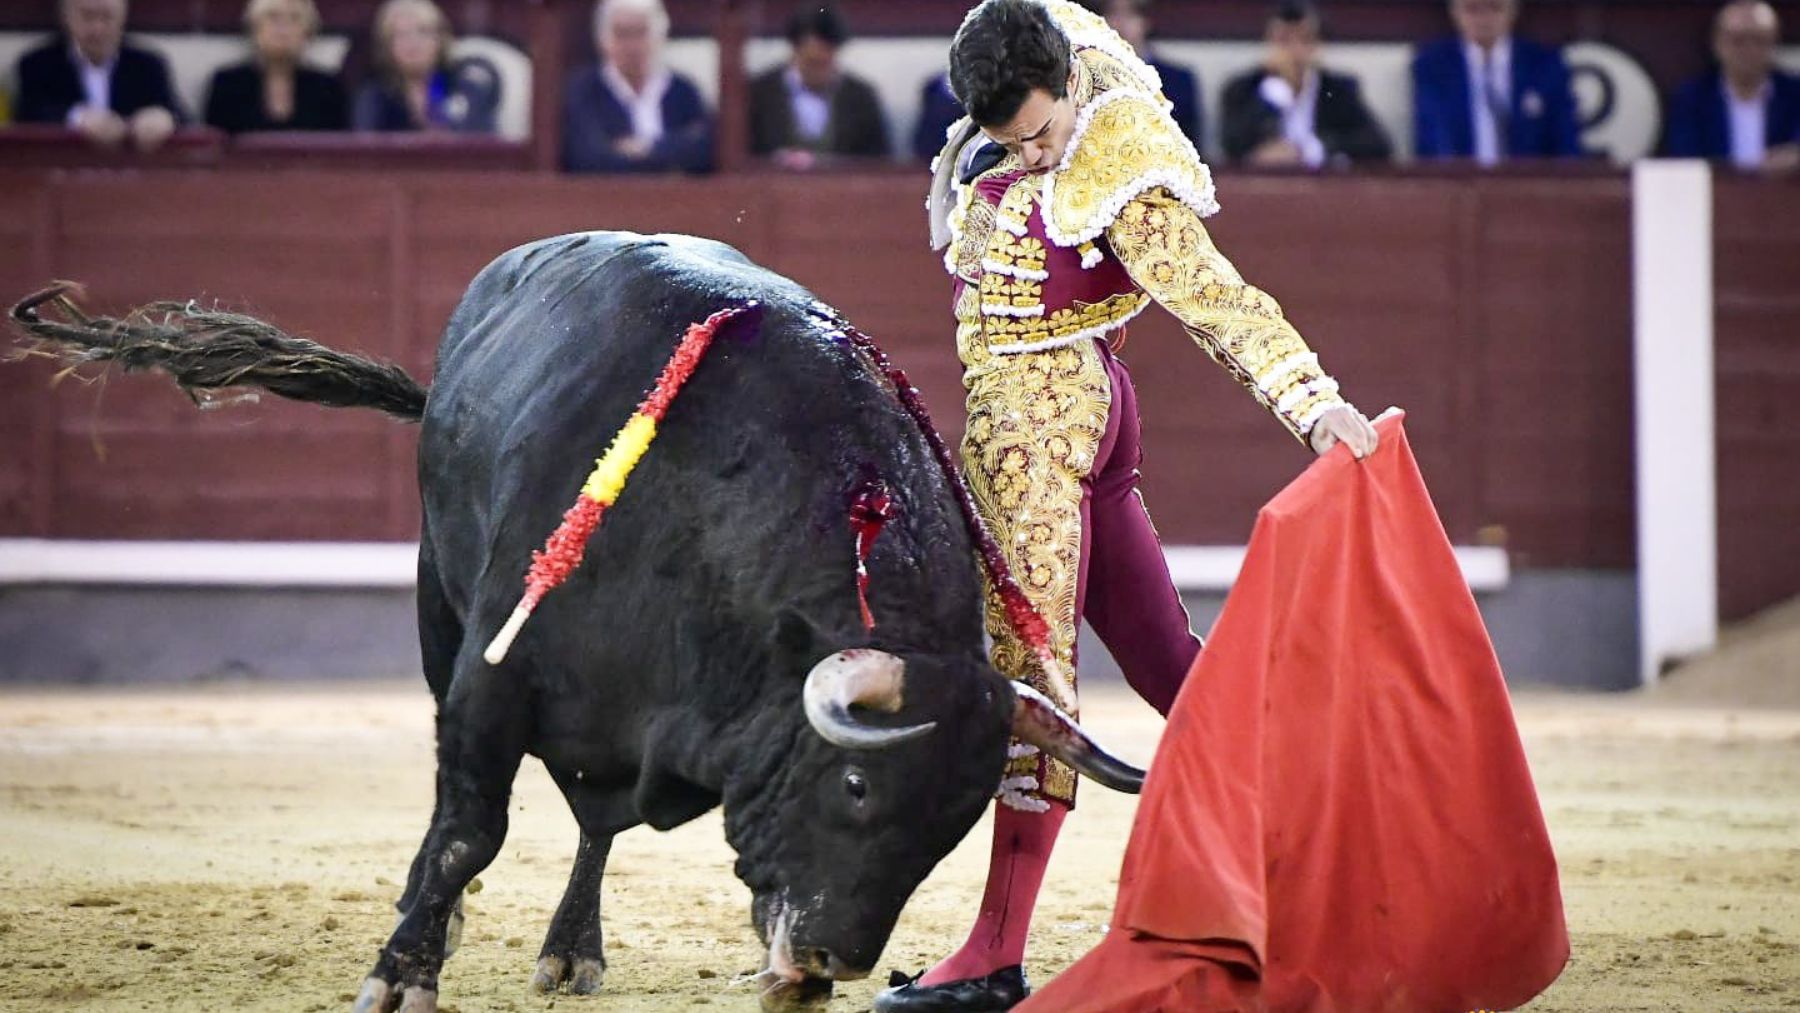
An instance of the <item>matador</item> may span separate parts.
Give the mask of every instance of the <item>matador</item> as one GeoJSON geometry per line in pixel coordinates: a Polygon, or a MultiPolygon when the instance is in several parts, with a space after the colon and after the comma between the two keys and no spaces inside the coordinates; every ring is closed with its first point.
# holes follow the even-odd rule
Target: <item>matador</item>
{"type": "MultiPolygon", "coordinates": [[[[1155,302],[1178,318],[1192,338],[1291,433],[1320,453],[1343,441],[1359,459],[1375,448],[1375,429],[1350,405],[1271,295],[1247,283],[1213,243],[1202,220],[1219,209],[1209,170],[1171,117],[1156,72],[1098,16],[1067,0],[986,0],[969,14],[952,44],[950,83],[970,115],[954,125],[933,169],[932,232],[953,281],[957,351],[963,367],[967,417],[960,455],[974,497],[1027,596],[1049,624],[1053,649],[1065,672],[1074,672],[1078,623],[1085,617],[1140,696],[1165,716],[1202,645],[1194,633],[1138,488],[1142,453],[1135,391],[1120,353],[1125,325],[1155,302]]],[[[1030,917],[1056,835],[1076,796],[1073,770],[1015,742],[1000,789],[988,882],[974,929],[962,949],[915,978],[898,973],[875,1003],[878,1011],[1008,1009],[1028,994],[1022,963],[1030,917]]],[[[1031,650],[1013,634],[998,600],[990,595],[987,626],[994,640],[992,662],[1002,673],[1055,696],[1031,650]]]]}

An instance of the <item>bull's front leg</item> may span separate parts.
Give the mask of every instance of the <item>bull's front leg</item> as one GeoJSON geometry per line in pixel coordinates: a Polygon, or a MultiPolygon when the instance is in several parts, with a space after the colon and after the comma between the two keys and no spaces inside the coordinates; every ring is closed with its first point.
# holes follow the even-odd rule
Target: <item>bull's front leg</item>
{"type": "MultiPolygon", "coordinates": [[[[417,894],[428,852],[422,843],[410,867],[408,877],[401,897],[395,904],[399,917],[395,923],[404,918],[411,907],[417,894]]],[[[452,910],[447,932],[444,954],[445,959],[449,959],[459,947],[465,920],[464,901],[460,897],[452,910]]],[[[428,827],[427,836],[437,821],[436,810],[428,827]]]]}
{"type": "Polygon", "coordinates": [[[437,986],[453,912],[467,884],[496,857],[506,834],[509,792],[523,753],[528,716],[517,674],[497,671],[480,660],[478,646],[459,660],[458,673],[438,716],[437,810],[416,861],[409,903],[354,1003],[354,1013],[433,1013],[437,1007],[437,986]]]}
{"type": "Polygon", "coordinates": [[[569,993],[592,994],[601,989],[605,967],[600,909],[602,881],[612,836],[594,838],[583,832],[568,884],[550,925],[531,984],[533,992],[553,992],[566,981],[569,993]]]}

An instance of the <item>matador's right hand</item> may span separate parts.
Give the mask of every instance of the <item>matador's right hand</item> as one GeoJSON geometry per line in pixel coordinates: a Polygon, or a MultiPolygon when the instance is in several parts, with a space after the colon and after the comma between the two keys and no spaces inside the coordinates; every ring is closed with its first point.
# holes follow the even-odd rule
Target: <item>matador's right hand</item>
{"type": "Polygon", "coordinates": [[[1347,445],[1356,459],[1361,460],[1374,452],[1378,443],[1378,435],[1373,425],[1360,411],[1348,404],[1326,410],[1315,423],[1309,435],[1309,442],[1317,454],[1324,455],[1340,442],[1347,445]]]}

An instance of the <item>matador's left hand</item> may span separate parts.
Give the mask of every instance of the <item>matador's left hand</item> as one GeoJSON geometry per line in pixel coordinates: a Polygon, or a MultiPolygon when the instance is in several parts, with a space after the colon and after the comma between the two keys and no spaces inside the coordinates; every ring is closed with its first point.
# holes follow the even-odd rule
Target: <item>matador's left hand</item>
{"type": "Polygon", "coordinates": [[[1375,451],[1378,441],[1377,431],[1367,418],[1353,406],[1343,405],[1324,412],[1315,423],[1310,433],[1310,444],[1317,454],[1324,455],[1341,441],[1347,445],[1356,459],[1363,459],[1375,451]]]}

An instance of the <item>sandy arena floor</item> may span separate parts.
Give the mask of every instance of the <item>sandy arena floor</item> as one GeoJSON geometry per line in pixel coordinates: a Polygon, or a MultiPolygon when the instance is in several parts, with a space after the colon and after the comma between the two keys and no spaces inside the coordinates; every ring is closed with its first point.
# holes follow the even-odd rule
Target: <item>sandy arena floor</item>
{"type": "MultiPolygon", "coordinates": [[[[391,904],[431,807],[430,705],[423,685],[0,693],[0,1010],[344,1010],[393,920],[391,904]]],[[[1800,1008],[1800,711],[1726,712],[1668,700],[1526,696],[1517,707],[1561,860],[1575,954],[1561,980],[1532,1011],[1785,1011],[1800,1008]]],[[[611,965],[606,993],[594,998],[530,996],[525,987],[548,916],[559,897],[577,834],[544,771],[529,760],[518,782],[510,840],[470,904],[468,934],[443,976],[445,1010],[661,1010],[713,1006],[754,1010],[754,993],[733,979],[758,966],[744,889],[732,878],[716,815],[666,835],[633,830],[615,846],[604,903],[611,965]]],[[[1042,978],[1091,947],[1108,915],[1133,802],[1090,789],[1058,852],[1029,967],[1042,978]]],[[[988,841],[984,823],[919,891],[881,965],[914,970],[958,940],[979,888],[988,841]]],[[[1090,724],[1137,760],[1148,759],[1158,722],[1122,693],[1093,693],[1090,724]]],[[[834,1010],[865,1010],[876,980],[841,986],[834,1010]]]]}

